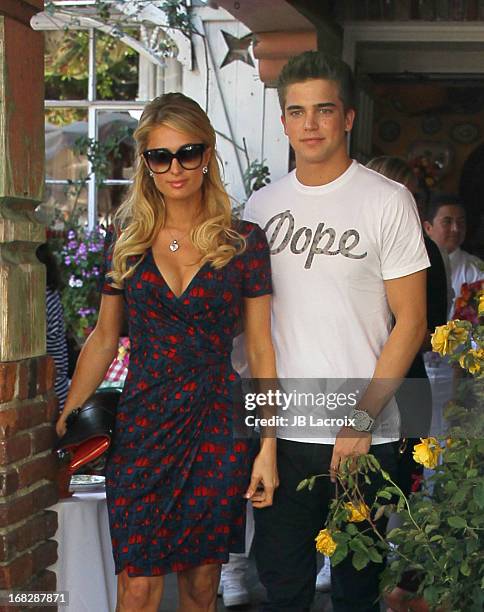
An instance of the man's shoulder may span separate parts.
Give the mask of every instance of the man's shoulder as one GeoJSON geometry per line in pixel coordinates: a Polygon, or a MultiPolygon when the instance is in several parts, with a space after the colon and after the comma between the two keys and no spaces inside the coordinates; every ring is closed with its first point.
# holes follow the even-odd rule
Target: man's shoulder
{"type": "Polygon", "coordinates": [[[283,193],[290,189],[292,185],[292,172],[289,173],[269,184],[258,190],[253,192],[251,196],[249,201],[258,200],[262,200],[272,198],[274,194],[278,194],[283,193]]]}
{"type": "Polygon", "coordinates": [[[482,270],[483,264],[484,266],[484,261],[477,256],[466,251],[462,250],[461,249],[461,254],[467,265],[474,267],[481,271],[484,277],[484,273],[482,270]]]}
{"type": "Polygon", "coordinates": [[[292,187],[291,172],[289,174],[252,193],[245,206],[244,215],[244,219],[261,223],[271,214],[275,207],[279,206],[281,202],[288,198],[292,187]]]}

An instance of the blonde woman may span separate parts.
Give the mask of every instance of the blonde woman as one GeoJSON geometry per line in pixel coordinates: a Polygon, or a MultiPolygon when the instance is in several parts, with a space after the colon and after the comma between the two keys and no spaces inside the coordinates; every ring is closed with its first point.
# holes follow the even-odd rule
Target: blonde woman
{"type": "Polygon", "coordinates": [[[179,93],[169,93],[154,100],[145,108],[135,135],[138,157],[132,190],[117,214],[115,236],[107,254],[107,272],[97,326],[83,348],[64,410],[57,424],[58,435],[64,434],[66,417],[97,388],[116,351],[123,315],[127,316],[132,347],[129,371],[118,410],[115,434],[107,465],[106,488],[118,590],[117,612],[157,612],[162,596],[164,573],[178,572],[179,608],[182,612],[214,611],[221,564],[227,561],[229,552],[244,552],[244,512],[247,497],[259,508],[270,505],[277,482],[274,439],[265,438],[252,466],[248,440],[235,439],[232,391],[237,378],[230,361],[232,342],[243,316],[248,360],[254,378],[275,378],[275,362],[270,333],[270,298],[271,288],[269,252],[264,233],[256,224],[232,220],[229,198],[222,185],[215,150],[215,134],[208,118],[196,102],[179,93]]]}

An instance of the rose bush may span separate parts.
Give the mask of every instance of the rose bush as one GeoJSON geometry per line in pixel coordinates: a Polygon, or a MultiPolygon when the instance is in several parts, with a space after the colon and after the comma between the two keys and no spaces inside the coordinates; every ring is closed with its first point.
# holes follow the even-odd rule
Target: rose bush
{"type": "MultiPolygon", "coordinates": [[[[414,447],[413,460],[435,471],[424,482],[421,490],[407,498],[373,455],[364,455],[347,462],[338,474],[337,494],[332,503],[326,526],[317,537],[316,546],[319,551],[330,556],[332,565],[336,565],[350,554],[354,568],[361,570],[371,561],[380,562],[386,557],[390,558],[381,576],[382,593],[392,593],[393,599],[402,602],[403,595],[413,597],[413,601],[404,602],[402,609],[416,609],[414,605],[427,603],[430,609],[451,612],[481,612],[484,608],[484,417],[484,281],[464,288],[463,300],[457,302],[457,307],[465,311],[466,320],[455,320],[437,328],[432,337],[433,349],[461,367],[464,372],[457,394],[444,413],[450,429],[442,439],[426,438],[414,447]],[[371,506],[366,506],[362,491],[364,483],[377,476],[383,477],[384,482],[371,506]],[[378,521],[381,517],[398,513],[400,526],[385,534],[378,521]],[[401,581],[411,575],[415,593],[396,588],[401,581]]],[[[314,475],[303,480],[297,489],[313,488],[315,479],[327,475],[314,475]]]]}

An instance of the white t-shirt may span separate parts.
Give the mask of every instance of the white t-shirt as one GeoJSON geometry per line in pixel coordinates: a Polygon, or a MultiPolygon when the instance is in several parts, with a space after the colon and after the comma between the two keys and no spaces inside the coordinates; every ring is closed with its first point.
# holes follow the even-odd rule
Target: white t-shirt
{"type": "Polygon", "coordinates": [[[475,282],[484,278],[484,272],[479,267],[483,263],[481,259],[459,248],[449,254],[451,271],[452,285],[455,296],[452,306],[449,312],[449,318],[453,318],[453,314],[455,309],[455,300],[460,296],[462,284],[475,282]]]}
{"type": "MultiPolygon", "coordinates": [[[[256,222],[265,230],[270,245],[273,283],[272,322],[278,376],[282,379],[371,379],[378,358],[392,328],[393,318],[387,302],[384,281],[409,275],[429,266],[415,203],[409,191],[401,185],[353,161],[349,168],[335,180],[322,186],[305,186],[299,182],[294,171],[275,183],[254,193],[246,205],[244,218],[256,222]]],[[[373,435],[373,444],[397,439],[399,416],[395,400],[390,400],[380,415],[381,424],[373,435]]],[[[278,437],[317,443],[334,443],[334,435],[322,437],[295,438],[279,427],[278,437]]]]}

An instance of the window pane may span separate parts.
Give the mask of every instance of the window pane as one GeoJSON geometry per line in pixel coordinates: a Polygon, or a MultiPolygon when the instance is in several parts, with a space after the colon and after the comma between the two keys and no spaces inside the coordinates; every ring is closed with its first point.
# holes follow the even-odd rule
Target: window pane
{"type": "Polygon", "coordinates": [[[112,223],[112,219],[115,211],[124,200],[126,196],[129,186],[127,185],[121,185],[119,186],[103,186],[98,189],[98,223],[104,227],[108,227],[112,223]]]}
{"type": "Polygon", "coordinates": [[[59,230],[64,229],[64,224],[77,223],[83,225],[87,223],[87,190],[85,186],[81,185],[56,185],[46,184],[44,201],[36,210],[36,214],[41,221],[50,227],[59,230]]]}
{"type": "Polygon", "coordinates": [[[45,98],[48,100],[87,99],[88,71],[88,42],[89,36],[87,31],[48,31],[43,33],[45,38],[45,98]]]}
{"type": "Polygon", "coordinates": [[[97,31],[96,42],[97,99],[104,100],[136,100],[138,93],[138,54],[132,49],[117,38],[97,31]]]}
{"type": "MultiPolygon", "coordinates": [[[[104,176],[99,176],[98,181],[101,179],[131,179],[133,174],[133,168],[135,152],[135,144],[132,136],[133,132],[137,125],[138,121],[127,111],[98,111],[98,137],[100,144],[100,152],[105,158],[107,162],[103,171],[104,176]]],[[[136,114],[135,110],[132,114],[136,114]]]]}
{"type": "Polygon", "coordinates": [[[86,177],[88,173],[87,166],[86,145],[82,146],[88,134],[87,110],[83,109],[61,108],[52,108],[45,111],[45,130],[46,164],[45,168],[46,178],[75,181],[86,177]]]}

